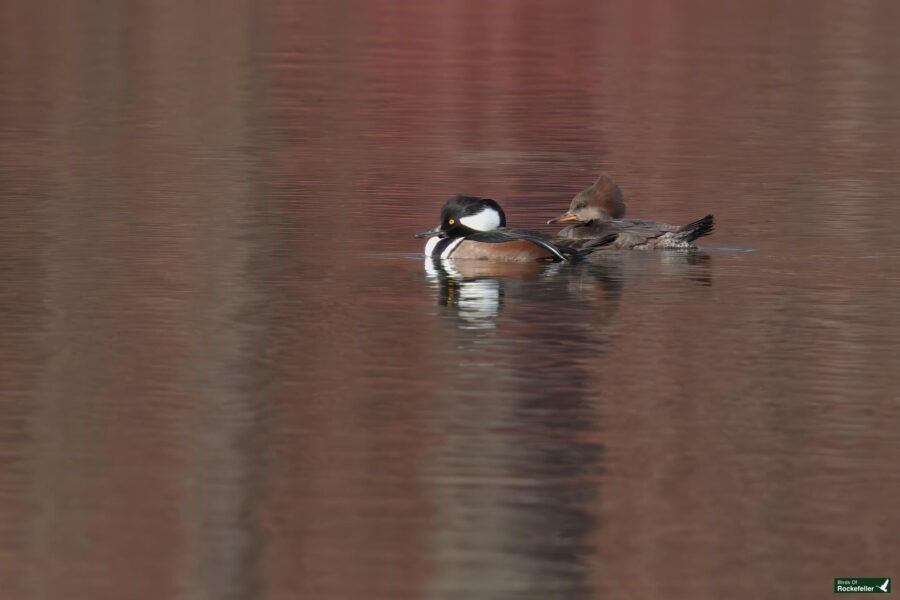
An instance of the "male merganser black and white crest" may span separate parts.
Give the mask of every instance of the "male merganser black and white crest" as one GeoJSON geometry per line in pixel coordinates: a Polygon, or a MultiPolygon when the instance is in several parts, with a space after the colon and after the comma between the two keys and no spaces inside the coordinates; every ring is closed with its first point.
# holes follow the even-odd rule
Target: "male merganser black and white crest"
{"type": "Polygon", "coordinates": [[[576,250],[564,245],[555,244],[539,233],[505,228],[506,222],[505,214],[499,204],[493,199],[458,195],[447,200],[441,211],[440,224],[434,229],[416,234],[416,237],[429,237],[424,251],[429,257],[444,259],[473,259],[524,262],[539,260],[547,260],[564,262],[586,256],[599,247],[613,243],[615,235],[593,241],[576,250]]]}
{"type": "Polygon", "coordinates": [[[425,254],[438,258],[448,258],[462,242],[465,236],[471,233],[491,231],[506,226],[506,219],[504,211],[497,202],[492,199],[459,195],[449,198],[441,210],[440,224],[434,231],[417,234],[417,238],[432,233],[436,237],[431,237],[426,244],[425,254]]]}

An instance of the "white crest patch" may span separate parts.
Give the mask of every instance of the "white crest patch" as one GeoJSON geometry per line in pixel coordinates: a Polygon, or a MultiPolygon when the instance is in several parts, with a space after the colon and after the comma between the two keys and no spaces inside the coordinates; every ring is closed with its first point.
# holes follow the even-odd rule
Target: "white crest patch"
{"type": "Polygon", "coordinates": [[[461,224],[471,229],[478,231],[490,231],[499,227],[501,222],[500,214],[494,209],[489,207],[485,207],[479,212],[473,215],[460,218],[459,220],[461,224]]]}

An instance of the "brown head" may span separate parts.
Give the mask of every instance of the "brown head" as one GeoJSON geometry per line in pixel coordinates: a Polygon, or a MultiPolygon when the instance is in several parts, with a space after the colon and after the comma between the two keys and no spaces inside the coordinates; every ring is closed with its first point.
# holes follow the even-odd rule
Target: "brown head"
{"type": "Polygon", "coordinates": [[[572,200],[568,211],[559,217],[547,221],[551,223],[586,222],[594,220],[601,220],[618,219],[624,217],[626,208],[621,190],[608,174],[601,174],[592,186],[579,192],[572,200]]]}

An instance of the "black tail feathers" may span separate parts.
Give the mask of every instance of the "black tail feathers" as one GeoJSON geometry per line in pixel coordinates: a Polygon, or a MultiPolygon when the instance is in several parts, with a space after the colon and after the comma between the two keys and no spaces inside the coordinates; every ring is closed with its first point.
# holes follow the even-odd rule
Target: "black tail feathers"
{"type": "Polygon", "coordinates": [[[707,236],[714,232],[715,223],[713,214],[708,214],[700,219],[682,226],[678,231],[680,237],[686,242],[691,242],[701,237],[707,236]]]}
{"type": "Polygon", "coordinates": [[[582,259],[588,256],[598,249],[609,245],[616,241],[618,237],[618,233],[612,233],[589,241],[577,249],[569,247],[559,247],[560,251],[565,255],[568,260],[577,260],[582,259]]]}

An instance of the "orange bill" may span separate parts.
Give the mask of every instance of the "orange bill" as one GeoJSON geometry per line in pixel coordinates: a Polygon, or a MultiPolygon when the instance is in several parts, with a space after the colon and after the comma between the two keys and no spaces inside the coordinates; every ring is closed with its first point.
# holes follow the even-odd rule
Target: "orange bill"
{"type": "Polygon", "coordinates": [[[577,220],[577,216],[573,214],[569,213],[565,213],[559,217],[547,220],[548,224],[573,222],[577,220]]]}

